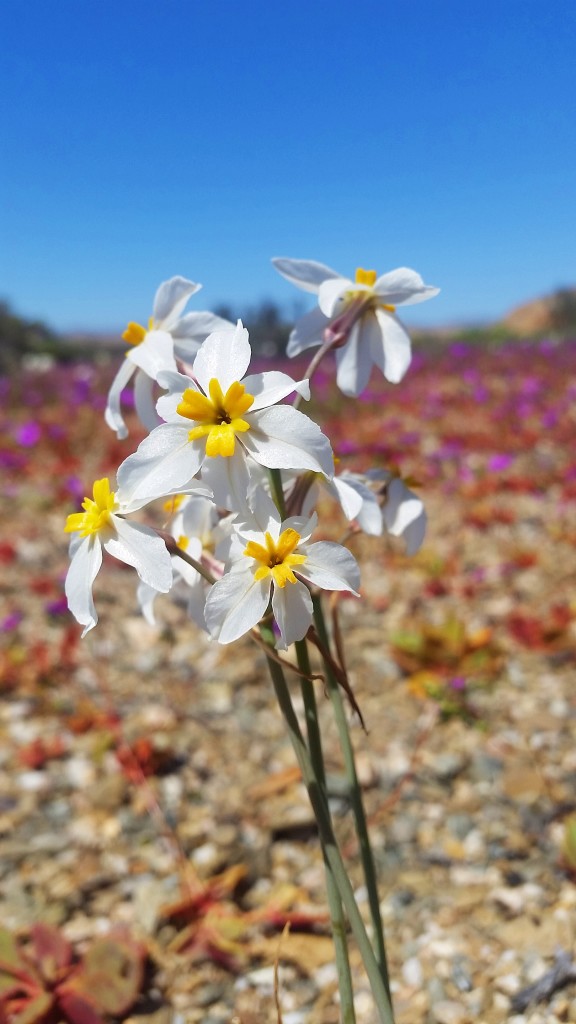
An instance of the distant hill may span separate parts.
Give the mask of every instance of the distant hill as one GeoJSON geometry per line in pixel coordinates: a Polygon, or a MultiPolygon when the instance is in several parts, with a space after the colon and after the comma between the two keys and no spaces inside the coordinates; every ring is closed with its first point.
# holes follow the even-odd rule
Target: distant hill
{"type": "Polygon", "coordinates": [[[502,324],[512,335],[523,338],[547,334],[576,334],[576,288],[565,288],[557,291],[548,296],[538,298],[520,305],[514,309],[503,319],[502,324]]]}

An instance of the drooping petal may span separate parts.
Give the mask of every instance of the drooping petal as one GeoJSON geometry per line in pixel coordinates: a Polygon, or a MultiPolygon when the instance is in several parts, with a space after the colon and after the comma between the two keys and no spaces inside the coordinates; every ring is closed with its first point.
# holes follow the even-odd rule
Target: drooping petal
{"type": "Polygon", "coordinates": [[[349,591],[357,596],[360,584],[360,572],[358,564],[353,555],[343,546],[333,542],[316,542],[306,548],[306,562],[296,570],[299,576],[311,583],[323,589],[337,591],[349,591]]]}
{"type": "Polygon", "coordinates": [[[337,498],[345,515],[348,520],[356,519],[362,507],[363,497],[357,488],[351,482],[340,477],[335,476],[330,486],[336,493],[337,498]]]}
{"type": "Polygon", "coordinates": [[[378,308],[374,314],[379,326],[379,334],[372,330],[370,337],[372,358],[387,380],[393,383],[398,383],[404,376],[411,362],[411,346],[410,337],[400,322],[394,315],[378,308]]]}
{"type": "Polygon", "coordinates": [[[246,633],[258,623],[264,614],[268,605],[270,592],[270,580],[255,580],[250,570],[224,576],[211,587],[205,606],[205,618],[208,631],[222,644],[228,644],[246,633]]]}
{"type": "Polygon", "coordinates": [[[318,298],[320,308],[323,314],[327,317],[332,317],[338,304],[347,291],[355,291],[358,287],[351,280],[339,277],[334,280],[329,280],[324,282],[319,289],[318,298]]]}
{"type": "Polygon", "coordinates": [[[272,597],[272,606],[274,617],[281,633],[282,643],[278,642],[276,646],[281,649],[285,649],[293,643],[304,638],[312,622],[313,616],[313,609],[311,596],[308,588],[298,580],[296,583],[287,583],[283,588],[274,587],[272,597]]]}
{"type": "Polygon", "coordinates": [[[190,297],[196,292],[201,289],[202,285],[195,283],[180,276],[176,276],[160,284],[156,293],[153,306],[153,313],[154,325],[169,331],[179,317],[190,297]]]}
{"type": "Polygon", "coordinates": [[[194,375],[205,394],[209,394],[209,386],[212,379],[218,380],[223,392],[226,393],[231,384],[243,378],[250,363],[251,351],[247,330],[243,327],[240,320],[234,331],[218,331],[211,334],[202,344],[195,359],[193,367],[194,375]]]}
{"type": "Polygon", "coordinates": [[[401,267],[380,276],[374,286],[374,292],[387,304],[396,306],[401,305],[415,304],[431,298],[438,294],[441,289],[426,285],[420,275],[410,268],[401,267]]]}
{"type": "Polygon", "coordinates": [[[82,637],[97,624],[98,618],[92,595],[92,587],[93,583],[102,563],[102,549],[99,537],[94,534],[83,539],[74,545],[74,551],[65,582],[65,592],[69,608],[71,612],[80,624],[84,626],[82,637]]]}
{"type": "Polygon", "coordinates": [[[334,483],[342,496],[344,487],[349,496],[353,492],[360,501],[360,507],[349,516],[342,500],[342,507],[348,518],[357,520],[358,524],[363,531],[370,535],[377,536],[381,535],[383,530],[383,523],[381,506],[376,494],[361,480],[354,474],[345,473],[338,478],[334,477],[334,483]]]}
{"type": "Polygon", "coordinates": [[[417,553],[424,541],[427,525],[427,514],[424,508],[422,508],[421,514],[410,523],[404,531],[403,535],[406,545],[406,554],[410,557],[417,553]]]}
{"type": "Polygon", "coordinates": [[[298,287],[308,292],[317,293],[320,286],[325,280],[342,277],[338,273],[327,266],[317,261],[283,258],[273,258],[272,263],[279,273],[298,287]]]}
{"type": "Polygon", "coordinates": [[[122,492],[124,501],[131,504],[138,500],[158,497],[176,492],[186,486],[193,478],[200,468],[204,455],[202,443],[197,441],[192,442],[188,440],[188,428],[175,424],[162,424],[141,442],[136,452],[129,456],[119,467],[117,476],[119,488],[122,492]]]}
{"type": "Polygon", "coordinates": [[[273,406],[250,415],[251,429],[240,436],[241,443],[257,462],[269,468],[311,470],[323,472],[327,477],[332,477],[334,466],[332,449],[328,440],[317,425],[308,417],[289,406],[273,406]]]}
{"type": "Polygon", "coordinates": [[[117,434],[118,438],[122,440],[128,436],[128,430],[122,415],[121,406],[121,394],[135,372],[135,366],[128,358],[124,358],[118,370],[108,393],[107,404],[104,415],[107,425],[117,434]]]}
{"type": "Polygon", "coordinates": [[[104,548],[116,558],[135,568],[140,579],[160,592],[165,593],[171,589],[173,575],[171,558],[164,542],[153,529],[138,523],[130,522],[117,516],[113,517],[116,535],[104,540],[104,548]]]}
{"type": "Polygon", "coordinates": [[[311,347],[322,344],[323,338],[323,331],[328,325],[328,319],[318,306],[297,321],[289,337],[287,348],[287,355],[291,358],[311,347]]]}
{"type": "MultiPolygon", "coordinates": [[[[369,346],[364,346],[361,342],[362,333],[360,327],[362,322],[358,321],[351,329],[348,340],[344,346],[335,350],[337,369],[337,385],[344,394],[356,397],[365,389],[369,381],[373,359],[369,346]]],[[[370,312],[366,312],[365,316],[371,316],[370,312]]]]}
{"type": "Polygon", "coordinates": [[[142,615],[151,626],[155,626],[156,622],[154,610],[154,606],[155,600],[158,595],[158,591],[140,580],[137,587],[137,599],[142,615]]]}
{"type": "Polygon", "coordinates": [[[154,393],[154,383],[152,379],[140,370],[137,370],[135,378],[134,389],[134,396],[135,408],[142,424],[148,431],[152,431],[162,422],[156,411],[156,401],[154,393]]]}
{"type": "Polygon", "coordinates": [[[267,371],[262,373],[250,375],[244,378],[242,382],[247,392],[254,396],[254,401],[250,408],[251,412],[279,403],[286,397],[295,391],[308,401],[310,397],[310,389],[308,380],[295,381],[288,375],[279,371],[267,371]]]}
{"type": "Polygon", "coordinates": [[[407,553],[411,555],[417,552],[423,541],[426,528],[426,513],[422,502],[404,483],[401,479],[395,478],[388,484],[386,501],[382,511],[383,519],[387,530],[394,536],[404,536],[407,546],[407,553]]]}

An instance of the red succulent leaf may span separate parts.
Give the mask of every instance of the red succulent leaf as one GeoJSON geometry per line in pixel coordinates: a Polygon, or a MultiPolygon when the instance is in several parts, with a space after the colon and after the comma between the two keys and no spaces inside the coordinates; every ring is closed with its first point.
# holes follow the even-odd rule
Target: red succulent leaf
{"type": "MultiPolygon", "coordinates": [[[[96,941],[88,950],[74,976],[58,991],[74,994],[90,1003],[96,1014],[101,1012],[121,1017],[136,1001],[142,985],[145,950],[140,944],[124,936],[110,936],[96,941]]],[[[92,1024],[87,1020],[77,1024],[92,1024]]]]}
{"type": "Polygon", "coordinates": [[[73,988],[71,983],[67,983],[60,987],[58,993],[58,1004],[62,1014],[70,1024],[104,1024],[104,1021],[95,1008],[89,997],[85,994],[77,991],[73,988]]]}
{"type": "Polygon", "coordinates": [[[41,972],[43,978],[50,983],[54,983],[62,979],[63,973],[70,969],[72,958],[72,951],[71,946],[59,930],[55,927],[41,923],[36,923],[31,930],[31,936],[35,960],[41,972]]]}
{"type": "Polygon", "coordinates": [[[15,1014],[13,1012],[9,1013],[8,1018],[11,1024],[42,1024],[49,1019],[54,1003],[54,997],[52,993],[42,991],[30,1000],[27,1000],[23,1009],[15,1014]]]}
{"type": "Polygon", "coordinates": [[[25,957],[12,933],[6,929],[0,927],[0,1002],[17,992],[32,991],[43,988],[42,981],[39,975],[32,965],[25,957]]]}

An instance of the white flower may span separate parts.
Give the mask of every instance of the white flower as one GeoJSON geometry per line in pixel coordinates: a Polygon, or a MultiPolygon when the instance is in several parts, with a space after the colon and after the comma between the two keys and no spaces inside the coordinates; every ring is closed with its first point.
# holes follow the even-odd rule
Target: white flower
{"type": "Polygon", "coordinates": [[[308,515],[317,504],[320,489],[326,490],[340,505],[346,518],[350,521],[355,520],[363,531],[369,535],[378,536],[382,534],[383,528],[382,508],[378,496],[370,486],[370,480],[366,475],[355,473],[346,470],[331,480],[327,480],[316,474],[303,502],[302,513],[308,515]]]}
{"type": "Polygon", "coordinates": [[[222,645],[234,641],[255,626],[265,614],[271,599],[273,615],[280,633],[279,648],[284,649],[294,642],[304,638],[312,621],[313,613],[309,585],[333,591],[349,591],[357,596],[360,578],[358,564],[350,552],[339,544],[328,542],[309,543],[310,537],[316,525],[316,518],[291,517],[283,521],[270,497],[262,490],[255,495],[254,511],[242,522],[233,524],[236,542],[231,555],[231,570],[212,586],[206,603],[205,616],[209,631],[222,645]]]}
{"type": "Polygon", "coordinates": [[[146,328],[136,322],[130,322],[122,337],[130,347],[109,391],[105,417],[107,423],[120,439],[125,438],[128,432],[121,410],[121,393],[135,373],[135,403],[138,414],[145,427],[151,431],[160,421],[155,411],[152,384],[161,370],[177,370],[175,358],[185,361],[192,358],[207,335],[216,330],[233,329],[234,324],[209,312],[194,312],[181,316],[188,299],[203,286],[183,278],[176,276],[162,283],[157,290],[153,306],[153,313],[146,328]]]}
{"type": "MultiPolygon", "coordinates": [[[[215,576],[222,575],[224,567],[220,550],[227,540],[230,530],[229,517],[225,520],[220,520],[216,507],[211,499],[201,496],[176,495],[165,502],[165,510],[174,514],[169,529],[179,549],[199,563],[204,564],[215,576]]],[[[204,607],[210,584],[196,569],[180,556],[172,554],[171,558],[174,585],[170,595],[176,597],[183,591],[189,617],[202,629],[207,630],[204,615],[204,607]]],[[[142,612],[149,623],[155,625],[154,604],[158,591],[141,581],[138,587],[138,599],[142,612]]]]}
{"type": "Polygon", "coordinates": [[[385,528],[392,536],[403,537],[406,544],[406,553],[410,556],[414,555],[421,547],[425,536],[427,521],[427,515],[422,501],[407,485],[405,481],[396,475],[383,471],[381,476],[387,478],[384,502],[382,508],[382,515],[385,528]]]}
{"type": "Polygon", "coordinates": [[[272,262],[281,274],[300,288],[318,295],[319,307],[299,320],[291,333],[287,351],[291,357],[310,347],[324,343],[335,348],[337,366],[337,384],[344,394],[357,396],[364,390],[369,380],[372,364],[376,365],[390,382],[397,383],[402,379],[410,363],[411,351],[409,336],[395,314],[396,306],[419,303],[435,296],[440,289],[425,285],[419,274],[408,268],[399,268],[378,277],[376,271],[358,269],[354,280],[343,277],[329,267],[314,261],[275,258],[272,262]]]}
{"type": "Polygon", "coordinates": [[[296,382],[284,373],[274,371],[245,376],[251,356],[248,334],[240,322],[234,332],[212,333],[203,344],[194,361],[191,378],[175,372],[159,374],[159,383],[170,392],[159,399],[156,409],[166,422],[155,429],[119,468],[118,479],[124,493],[133,500],[150,499],[181,489],[202,470],[202,481],[211,488],[217,505],[237,511],[245,506],[250,484],[248,461],[253,460],[266,468],[309,469],[332,476],[333,460],[330,443],[314,422],[290,406],[276,404],[296,390],[305,398],[309,397],[308,381],[296,382]]]}
{"type": "Polygon", "coordinates": [[[84,511],[68,515],[65,527],[66,532],[75,534],[70,543],[71,563],[65,580],[65,591],[70,611],[84,628],[82,637],[99,621],[92,598],[92,585],[102,563],[102,548],[118,559],[135,568],[141,580],[159,592],[168,592],[172,584],[172,567],[170,557],[163,541],[151,528],[127,521],[122,517],[128,512],[133,511],[139,506],[124,501],[118,493],[111,492],[108,477],[95,481],[93,488],[93,498],[86,497],[82,504],[84,511]]]}
{"type": "Polygon", "coordinates": [[[373,536],[380,536],[384,530],[396,537],[403,537],[406,544],[406,553],[411,556],[417,552],[423,543],[427,522],[427,518],[423,502],[400,476],[387,470],[371,470],[364,474],[345,470],[329,481],[315,474],[302,504],[302,515],[310,514],[317,503],[320,489],[325,490],[338,501],[347,519],[356,521],[362,531],[373,536]]]}

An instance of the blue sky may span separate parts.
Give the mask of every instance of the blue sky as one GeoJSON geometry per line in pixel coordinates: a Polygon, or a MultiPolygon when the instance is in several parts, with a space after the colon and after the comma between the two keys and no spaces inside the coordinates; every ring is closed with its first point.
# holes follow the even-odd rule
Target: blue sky
{"type": "Polygon", "coordinates": [[[275,273],[268,260],[275,255],[317,259],[350,276],[358,265],[381,272],[406,264],[443,290],[439,297],[408,312],[407,323],[441,324],[497,318],[518,302],[576,281],[576,6],[563,0],[413,0],[409,3],[246,0],[137,0],[3,0],[0,17],[3,57],[0,123],[3,153],[0,168],[0,292],[22,315],[43,317],[56,328],[114,329],[148,316],[157,284],[176,273],[205,284],[189,308],[210,308],[225,301],[236,314],[266,296],[289,305],[303,295],[275,273]]]}

